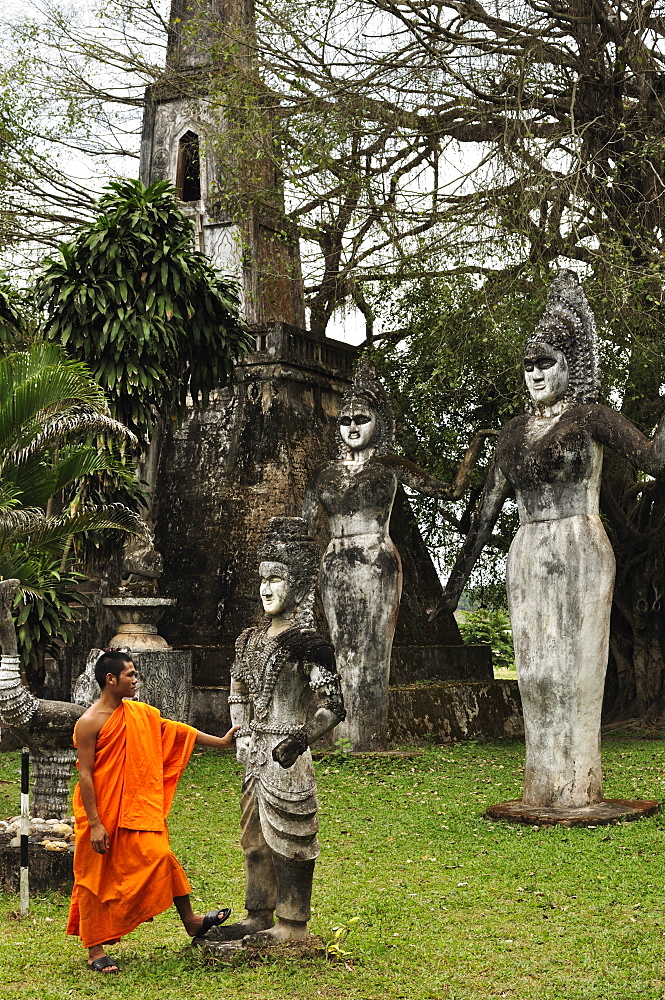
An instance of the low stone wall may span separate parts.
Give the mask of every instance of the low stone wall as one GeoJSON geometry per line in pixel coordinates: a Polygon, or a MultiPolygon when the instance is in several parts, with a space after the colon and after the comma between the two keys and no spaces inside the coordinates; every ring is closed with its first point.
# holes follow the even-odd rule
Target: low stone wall
{"type": "Polygon", "coordinates": [[[392,651],[390,673],[390,685],[407,685],[425,681],[493,681],[493,672],[491,648],[486,645],[435,645],[401,646],[394,645],[392,651]]]}
{"type": "MultiPolygon", "coordinates": [[[[390,687],[389,720],[389,742],[394,745],[432,740],[436,742],[448,742],[473,738],[523,738],[523,723],[517,682],[510,680],[484,681],[453,681],[396,685],[390,687]]],[[[229,689],[224,687],[195,687],[192,691],[190,724],[203,731],[222,735],[229,723],[228,706],[229,689]]],[[[334,742],[332,736],[320,745],[334,742]]]]}
{"type": "Polygon", "coordinates": [[[223,736],[230,724],[230,719],[228,705],[229,687],[192,687],[189,723],[200,731],[223,736]]]}
{"type": "Polygon", "coordinates": [[[452,682],[401,685],[390,687],[389,722],[389,742],[396,745],[427,740],[444,743],[474,738],[523,738],[523,720],[517,682],[512,680],[495,680],[487,682],[452,682]]]}
{"type": "MultiPolygon", "coordinates": [[[[73,884],[73,854],[68,851],[57,852],[45,850],[40,844],[29,844],[29,885],[31,894],[55,890],[70,892],[73,884]]],[[[19,892],[20,872],[20,847],[9,847],[10,836],[0,836],[0,892],[15,893],[19,892]]]]}

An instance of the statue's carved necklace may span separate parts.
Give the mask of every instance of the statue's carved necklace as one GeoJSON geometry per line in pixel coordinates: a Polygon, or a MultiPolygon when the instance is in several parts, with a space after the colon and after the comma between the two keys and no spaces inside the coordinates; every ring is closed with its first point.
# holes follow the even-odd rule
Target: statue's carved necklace
{"type": "Polygon", "coordinates": [[[248,669],[246,675],[254,707],[255,718],[260,721],[265,720],[276,684],[281,671],[291,654],[288,644],[283,646],[281,640],[295,631],[301,631],[297,628],[288,629],[273,638],[267,635],[270,623],[252,632],[247,645],[245,655],[248,669]]]}

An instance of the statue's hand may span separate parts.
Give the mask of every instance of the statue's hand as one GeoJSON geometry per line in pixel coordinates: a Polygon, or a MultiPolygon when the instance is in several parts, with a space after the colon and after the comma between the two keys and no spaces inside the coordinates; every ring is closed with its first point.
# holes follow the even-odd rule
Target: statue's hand
{"type": "Polygon", "coordinates": [[[430,613],[429,620],[432,621],[441,615],[448,613],[453,613],[457,608],[459,600],[459,596],[456,592],[445,590],[435,609],[430,613]]]}
{"type": "Polygon", "coordinates": [[[240,737],[236,739],[236,756],[239,763],[244,764],[246,763],[247,755],[250,741],[250,737],[240,737]]]}
{"type": "Polygon", "coordinates": [[[301,741],[292,736],[288,736],[275,747],[272,752],[272,759],[281,765],[280,766],[286,769],[291,767],[300,755],[304,752],[301,741]]]}

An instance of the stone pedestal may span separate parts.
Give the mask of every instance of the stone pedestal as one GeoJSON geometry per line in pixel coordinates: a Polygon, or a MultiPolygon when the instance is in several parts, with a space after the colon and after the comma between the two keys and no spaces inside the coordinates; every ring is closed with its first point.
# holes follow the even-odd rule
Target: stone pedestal
{"type": "MultiPolygon", "coordinates": [[[[174,721],[189,722],[192,688],[192,650],[174,650],[158,633],[156,624],[166,608],[173,608],[177,603],[175,599],[142,597],[117,596],[103,599],[102,604],[111,609],[120,623],[118,631],[109,644],[127,650],[140,674],[138,699],[159,709],[161,715],[174,721]]],[[[85,672],[93,671],[96,657],[92,655],[85,672]]]]}
{"type": "Polygon", "coordinates": [[[512,800],[490,806],[484,814],[484,819],[499,820],[528,825],[549,826],[598,826],[631,821],[651,816],[660,811],[660,803],[649,800],[614,800],[610,799],[586,806],[573,808],[557,808],[535,807],[526,805],[520,800],[512,800]]]}
{"type": "Polygon", "coordinates": [[[177,600],[168,598],[117,596],[112,598],[103,598],[102,604],[110,609],[120,624],[117,632],[110,641],[109,645],[133,651],[142,650],[161,650],[170,648],[166,640],[159,635],[156,624],[166,609],[175,606],[177,600]]]}
{"type": "MultiPolygon", "coordinates": [[[[70,893],[73,885],[73,854],[69,851],[58,852],[45,850],[40,844],[29,844],[29,878],[31,895],[55,890],[70,893]]],[[[11,893],[19,893],[20,871],[20,847],[9,847],[9,838],[3,836],[0,840],[0,892],[11,893]]]]}

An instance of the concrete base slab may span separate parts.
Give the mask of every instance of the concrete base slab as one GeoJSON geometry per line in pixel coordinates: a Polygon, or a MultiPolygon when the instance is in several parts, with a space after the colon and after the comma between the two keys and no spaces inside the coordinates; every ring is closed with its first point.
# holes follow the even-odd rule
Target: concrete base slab
{"type": "Polygon", "coordinates": [[[660,811],[660,805],[657,801],[645,800],[618,800],[607,800],[588,806],[576,808],[540,808],[526,805],[520,800],[506,801],[489,807],[484,814],[484,818],[528,825],[551,826],[596,826],[627,822],[651,816],[660,811]]]}
{"type": "Polygon", "coordinates": [[[474,738],[480,739],[523,738],[523,726],[520,698],[516,680],[498,680],[485,682],[461,681],[394,686],[389,689],[389,744],[396,745],[427,741],[447,743],[474,738]]]}

